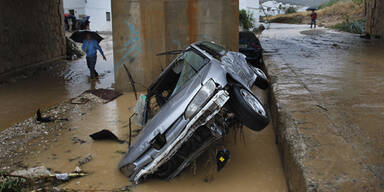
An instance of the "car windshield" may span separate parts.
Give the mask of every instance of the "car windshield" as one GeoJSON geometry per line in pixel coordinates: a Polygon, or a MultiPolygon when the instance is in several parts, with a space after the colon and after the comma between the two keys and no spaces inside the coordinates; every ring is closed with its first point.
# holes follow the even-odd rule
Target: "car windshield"
{"type": "Polygon", "coordinates": [[[175,88],[172,94],[173,95],[175,95],[185,84],[185,83],[198,73],[198,71],[200,71],[203,66],[209,62],[209,59],[206,58],[197,53],[192,49],[187,50],[182,56],[180,56],[176,62],[175,67],[182,66],[182,70],[179,78],[175,88]]]}

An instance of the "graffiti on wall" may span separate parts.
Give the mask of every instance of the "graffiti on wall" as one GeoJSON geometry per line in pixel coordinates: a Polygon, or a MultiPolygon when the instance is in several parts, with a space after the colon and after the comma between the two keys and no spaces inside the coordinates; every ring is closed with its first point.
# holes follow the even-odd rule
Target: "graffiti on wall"
{"type": "Polygon", "coordinates": [[[136,56],[142,52],[142,43],[140,39],[140,34],[138,30],[131,24],[126,21],[125,23],[128,25],[129,31],[129,37],[128,41],[124,42],[123,47],[117,51],[122,54],[121,58],[119,60],[116,64],[116,68],[114,69],[119,69],[122,63],[123,64],[127,63],[131,63],[135,60],[136,56]]]}

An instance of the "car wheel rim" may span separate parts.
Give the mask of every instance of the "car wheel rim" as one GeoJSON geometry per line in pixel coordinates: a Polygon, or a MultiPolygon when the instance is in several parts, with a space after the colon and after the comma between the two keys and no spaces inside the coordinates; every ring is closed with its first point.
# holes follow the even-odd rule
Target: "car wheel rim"
{"type": "Polygon", "coordinates": [[[266,116],[266,111],[265,111],[263,106],[262,105],[254,95],[253,95],[248,91],[244,89],[241,89],[240,91],[242,96],[246,102],[252,109],[253,110],[259,114],[263,116],[266,116]]]}
{"type": "Polygon", "coordinates": [[[257,68],[255,70],[257,75],[263,78],[263,79],[267,79],[267,78],[264,72],[261,70],[257,68]]]}

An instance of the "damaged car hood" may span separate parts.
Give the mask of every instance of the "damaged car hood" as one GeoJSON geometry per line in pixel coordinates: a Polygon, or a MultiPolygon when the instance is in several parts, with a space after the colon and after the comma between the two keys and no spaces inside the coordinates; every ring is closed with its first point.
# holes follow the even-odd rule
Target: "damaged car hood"
{"type": "Polygon", "coordinates": [[[193,98],[200,88],[202,80],[200,75],[196,75],[175,95],[162,107],[158,113],[148,122],[143,129],[135,139],[135,141],[126,154],[122,161],[120,162],[119,167],[128,163],[131,163],[135,160],[141,155],[143,151],[147,150],[150,146],[152,141],[159,133],[161,134],[165,132],[176,120],[184,114],[185,110],[189,103],[193,98]]]}

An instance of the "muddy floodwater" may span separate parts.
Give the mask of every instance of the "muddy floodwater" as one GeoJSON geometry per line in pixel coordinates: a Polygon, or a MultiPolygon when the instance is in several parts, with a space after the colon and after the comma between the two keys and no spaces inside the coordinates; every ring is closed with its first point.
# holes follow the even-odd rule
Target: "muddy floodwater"
{"type": "MultiPolygon", "coordinates": [[[[74,179],[58,187],[64,189],[100,191],[110,191],[133,185],[118,171],[117,166],[128,148],[127,144],[104,141],[93,141],[88,135],[106,128],[125,141],[129,138],[128,120],[136,103],[133,93],[127,93],[111,102],[94,107],[91,111],[75,117],[67,114],[70,121],[64,123],[64,127],[56,132],[41,138],[37,138],[29,144],[24,149],[28,155],[16,160],[24,166],[33,167],[42,165],[60,172],[72,172],[78,164],[79,160],[92,155],[92,160],[80,167],[90,175],[80,178],[74,179]]],[[[216,162],[212,159],[214,153],[213,149],[202,155],[191,167],[182,172],[180,176],[171,181],[157,180],[149,180],[142,184],[130,187],[134,191],[150,192],[155,191],[265,191],[282,192],[287,191],[285,180],[272,126],[270,125],[265,130],[258,132],[251,131],[245,127],[240,131],[232,132],[224,139],[223,144],[231,153],[231,159],[220,173],[216,171],[216,162]]],[[[21,78],[12,79],[8,82],[0,84],[0,99],[5,102],[0,103],[0,131],[31,116],[40,108],[44,111],[89,89],[100,88],[107,88],[113,86],[112,36],[104,35],[105,39],[101,44],[107,57],[106,63],[99,56],[96,69],[100,74],[99,81],[89,81],[89,74],[84,58],[74,61],[55,65],[21,78]]],[[[255,88],[255,92],[266,103],[266,93],[255,88]]],[[[139,128],[132,123],[134,130],[139,128]]],[[[47,126],[55,125],[51,123],[47,126]]]]}
{"type": "MultiPolygon", "coordinates": [[[[113,142],[101,141],[93,141],[88,135],[102,129],[109,129],[122,139],[127,139],[129,134],[128,119],[136,102],[132,94],[125,94],[116,100],[104,105],[98,106],[82,119],[71,123],[72,131],[64,133],[45,150],[24,159],[25,163],[30,167],[41,165],[63,172],[69,172],[74,170],[80,158],[85,157],[91,154],[93,158],[90,162],[82,166],[83,170],[91,174],[82,178],[75,179],[59,187],[61,188],[80,190],[108,190],[117,189],[132,184],[117,169],[118,162],[122,159],[123,153],[127,151],[127,145],[113,142]],[[83,144],[73,142],[74,137],[84,140],[83,144]]],[[[193,168],[188,168],[178,177],[171,181],[157,180],[151,179],[139,185],[132,187],[133,191],[140,191],[144,192],[153,191],[271,191],[282,192],[287,191],[283,172],[272,126],[268,126],[265,130],[258,132],[251,131],[247,128],[243,128],[243,139],[239,131],[235,140],[233,132],[225,138],[224,145],[231,153],[232,159],[221,172],[217,172],[215,163],[208,152],[201,157],[193,168]]],[[[259,94],[265,99],[261,91],[254,89],[259,94]]],[[[133,130],[138,129],[134,125],[133,130]]]]}
{"type": "Polygon", "coordinates": [[[93,81],[89,81],[89,73],[86,64],[85,57],[74,61],[64,61],[37,71],[29,71],[17,78],[10,78],[4,83],[0,83],[0,112],[0,131],[1,131],[33,115],[39,107],[44,110],[72,97],[76,96],[86,90],[93,88],[100,88],[111,87],[114,80],[113,69],[112,42],[112,36],[109,34],[104,34],[105,39],[100,43],[108,60],[105,62],[99,54],[96,69],[100,74],[99,80],[93,81]]]}

